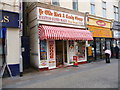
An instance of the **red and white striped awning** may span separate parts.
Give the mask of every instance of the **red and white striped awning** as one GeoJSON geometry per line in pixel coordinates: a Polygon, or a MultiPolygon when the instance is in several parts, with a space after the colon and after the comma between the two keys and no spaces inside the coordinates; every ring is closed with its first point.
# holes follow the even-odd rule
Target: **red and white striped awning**
{"type": "Polygon", "coordinates": [[[43,25],[39,25],[38,30],[39,28],[39,36],[40,40],[48,39],[63,40],[93,40],[93,38],[91,32],[87,30],[83,30],[70,28],[61,27],[51,26],[43,25]]]}

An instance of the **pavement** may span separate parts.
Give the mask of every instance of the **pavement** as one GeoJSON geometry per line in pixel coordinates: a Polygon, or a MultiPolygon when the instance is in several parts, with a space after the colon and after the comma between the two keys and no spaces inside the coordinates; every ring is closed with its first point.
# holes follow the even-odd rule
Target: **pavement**
{"type": "Polygon", "coordinates": [[[118,88],[118,59],[111,59],[111,63],[108,64],[103,60],[98,61],[84,64],[81,64],[77,67],[67,67],[51,70],[43,71],[39,71],[32,69],[23,75],[23,77],[15,76],[17,77],[10,78],[12,77],[4,78],[2,80],[2,87],[5,88],[118,88]]]}

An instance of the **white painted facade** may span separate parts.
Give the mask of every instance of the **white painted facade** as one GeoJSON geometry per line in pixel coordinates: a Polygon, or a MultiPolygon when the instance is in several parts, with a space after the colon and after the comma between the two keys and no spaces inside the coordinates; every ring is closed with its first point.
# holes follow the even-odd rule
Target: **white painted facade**
{"type": "MultiPolygon", "coordinates": [[[[119,0],[92,0],[93,1],[94,1],[95,9],[95,16],[103,17],[102,12],[102,1],[105,1],[106,3],[106,18],[109,19],[114,19],[114,6],[118,7],[118,2],[119,0]]],[[[90,11],[91,13],[91,9],[90,2],[91,0],[82,0],[78,0],[78,11],[82,12],[86,13],[84,12],[89,12],[91,15],[90,11]]],[[[68,9],[72,9],[73,8],[72,3],[73,0],[58,0],[60,4],[60,7],[67,8],[68,9]]],[[[37,0],[40,2],[47,3],[49,2],[45,2],[44,0],[44,2],[41,0],[37,0]]],[[[52,5],[52,0],[50,2],[52,5]]]]}
{"type": "MultiPolygon", "coordinates": [[[[6,48],[7,46],[6,51],[6,61],[8,65],[13,66],[13,67],[10,68],[15,70],[12,70],[13,72],[19,72],[20,56],[21,48],[20,44],[21,45],[20,39],[21,41],[20,32],[20,28],[16,28],[6,27],[6,48]],[[16,70],[14,66],[14,65],[17,65],[17,71],[16,70]]],[[[18,13],[19,15],[20,11],[19,3],[20,5],[19,1],[21,0],[1,0],[0,3],[0,10],[4,10],[5,12],[9,11],[7,12],[14,13],[18,13]]]]}
{"type": "MultiPolygon", "coordinates": [[[[28,14],[29,25],[30,45],[30,59],[31,65],[37,68],[45,68],[47,67],[49,69],[56,68],[56,65],[51,67],[49,62],[50,60],[49,40],[46,40],[47,48],[47,59],[43,61],[47,61],[47,65],[43,66],[40,64],[42,64],[42,60],[40,58],[41,54],[40,56],[40,41],[38,33],[39,32],[38,28],[39,30],[38,26],[41,25],[45,25],[43,24],[48,25],[59,26],[68,27],[81,28],[79,29],[84,28],[85,30],[85,25],[81,25],[77,26],[69,24],[64,23],[60,23],[56,22],[58,23],[52,21],[50,22],[51,21],[40,20],[38,19],[39,15],[39,7],[32,8],[34,7],[34,3],[31,2],[31,4],[29,1],[28,6],[29,9],[28,14]]],[[[69,60],[74,58],[72,57],[76,55],[76,47],[74,47],[73,51],[70,55],[69,43],[68,40],[66,40],[67,44],[67,62],[65,62],[65,58],[63,57],[64,58],[63,61],[64,65],[72,65],[74,64],[69,62],[72,62],[69,60]]],[[[53,40],[54,44],[53,46],[54,48],[54,60],[56,63],[56,48],[55,44],[56,40],[53,40]]],[[[86,57],[78,61],[79,62],[85,62],[87,61],[86,48],[85,49],[84,55],[86,57]]],[[[87,41],[85,41],[85,48],[87,44],[87,41]]],[[[58,10],[57,10],[57,12],[63,12],[58,10]]],[[[76,45],[74,40],[74,46],[76,45]]],[[[69,14],[72,14],[73,15],[70,11],[69,14]]],[[[52,12],[52,10],[56,11],[53,9],[51,9],[52,12]]],[[[64,11],[64,13],[68,13],[66,12],[64,11]]],[[[43,8],[42,5],[41,8],[43,8]]],[[[82,14],[81,17],[83,17],[82,14]]],[[[64,2],[63,4],[65,4],[64,2]]],[[[70,5],[69,7],[71,7],[70,5]]],[[[46,9],[48,9],[47,7],[46,9]]],[[[78,16],[80,16],[79,14],[78,16]]]]}

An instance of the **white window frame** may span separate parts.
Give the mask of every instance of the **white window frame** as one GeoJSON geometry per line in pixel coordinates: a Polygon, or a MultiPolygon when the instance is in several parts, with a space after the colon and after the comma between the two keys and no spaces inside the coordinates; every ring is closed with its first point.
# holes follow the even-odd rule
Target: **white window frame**
{"type": "Polygon", "coordinates": [[[105,19],[106,17],[106,2],[104,1],[102,1],[102,14],[105,19]]]}
{"type": "Polygon", "coordinates": [[[95,15],[95,5],[94,0],[90,0],[90,13],[93,15],[95,15]],[[93,7],[94,7],[94,8],[93,9],[93,7]]]}
{"type": "Polygon", "coordinates": [[[51,4],[56,6],[60,6],[60,4],[59,0],[51,0],[51,4]],[[55,3],[56,3],[56,4],[55,5],[55,3]]]}
{"type": "Polygon", "coordinates": [[[114,18],[117,22],[119,18],[119,16],[118,18],[119,14],[119,11],[117,6],[114,6],[114,18]]]}

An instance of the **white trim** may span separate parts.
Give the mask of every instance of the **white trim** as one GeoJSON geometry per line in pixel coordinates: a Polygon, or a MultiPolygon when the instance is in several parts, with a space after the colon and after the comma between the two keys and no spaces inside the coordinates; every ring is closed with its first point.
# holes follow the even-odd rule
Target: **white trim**
{"type": "Polygon", "coordinates": [[[78,28],[82,29],[80,28],[85,29],[85,26],[83,25],[84,26],[80,25],[82,26],[77,26],[70,24],[72,25],[69,25],[61,23],[57,23],[45,21],[39,21],[38,19],[38,25],[41,24],[39,25],[44,24],[49,25],[60,26],[69,27],[78,28]]]}
{"type": "Polygon", "coordinates": [[[40,58],[40,39],[38,45],[39,43],[38,55],[39,60],[38,58],[39,62],[39,68],[44,68],[48,67],[48,50],[47,39],[46,41],[46,45],[47,49],[46,47],[47,51],[47,58],[46,62],[47,60],[47,65],[45,66],[40,66],[41,62],[39,61],[41,61],[40,58]]]}
{"type": "Polygon", "coordinates": [[[38,60],[39,64],[38,62],[38,67],[40,67],[40,41],[38,37],[38,60]]]}

